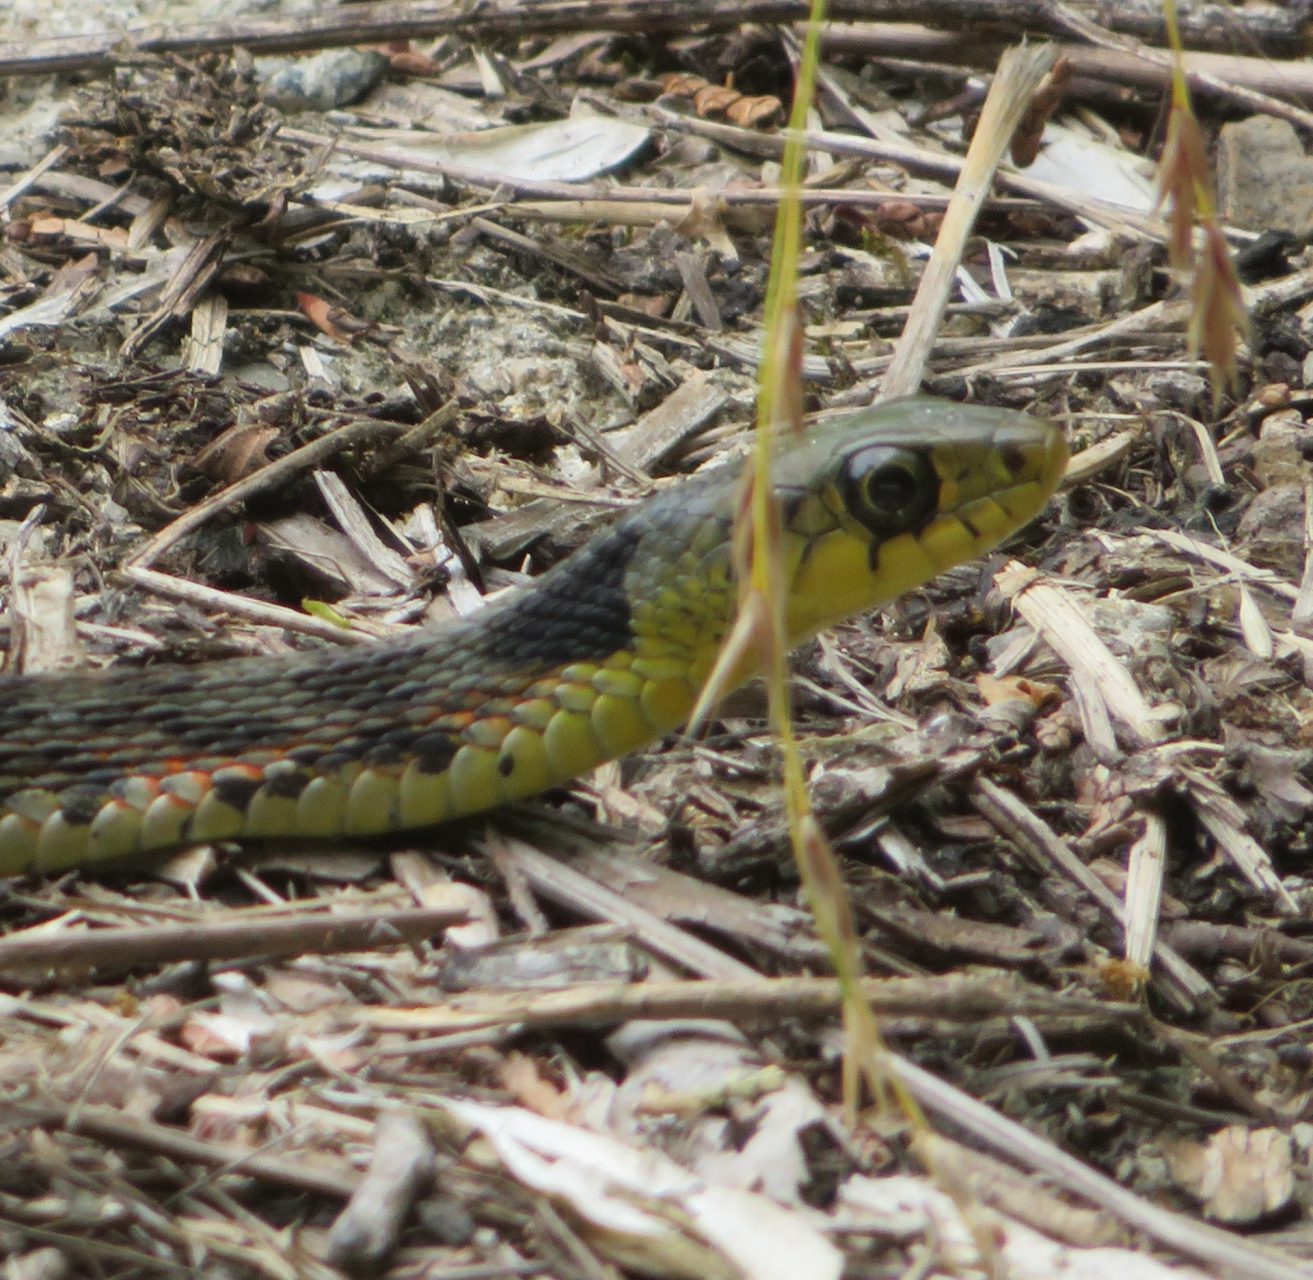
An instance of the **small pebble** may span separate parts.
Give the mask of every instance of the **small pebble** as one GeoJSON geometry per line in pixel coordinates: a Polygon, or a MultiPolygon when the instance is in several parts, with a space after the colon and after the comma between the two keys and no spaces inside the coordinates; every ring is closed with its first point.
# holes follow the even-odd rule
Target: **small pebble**
{"type": "Polygon", "coordinates": [[[381,81],[389,66],[387,57],[375,51],[339,49],[301,58],[257,58],[255,65],[261,85],[261,95],[265,101],[285,112],[292,113],[310,110],[326,111],[358,101],[381,81]]]}
{"type": "Polygon", "coordinates": [[[1309,159],[1292,124],[1271,116],[1260,115],[1225,124],[1220,131],[1217,157],[1219,193],[1225,222],[1259,232],[1275,228],[1288,232],[1301,242],[1313,236],[1313,160],[1309,159]]]}

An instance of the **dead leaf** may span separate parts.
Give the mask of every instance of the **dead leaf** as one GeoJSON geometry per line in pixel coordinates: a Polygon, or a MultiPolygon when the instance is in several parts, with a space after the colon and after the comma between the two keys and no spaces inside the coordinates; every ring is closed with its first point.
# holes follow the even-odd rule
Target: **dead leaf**
{"type": "Polygon", "coordinates": [[[1011,701],[1026,701],[1038,708],[1061,701],[1062,691],[1055,685],[1018,676],[996,677],[987,673],[981,673],[976,676],[976,684],[986,706],[994,706],[1011,701]]]}
{"type": "Polygon", "coordinates": [[[269,463],[267,448],[280,435],[279,428],[256,423],[244,423],[233,425],[198,452],[192,462],[201,473],[214,480],[226,484],[231,483],[269,463]]]}
{"type": "Polygon", "coordinates": [[[568,1095],[542,1073],[537,1062],[523,1053],[512,1053],[507,1056],[500,1073],[501,1082],[514,1100],[536,1113],[564,1123],[576,1122],[578,1118],[576,1108],[568,1095]]]}
{"type": "Polygon", "coordinates": [[[658,77],[658,82],[665,94],[675,97],[690,99],[697,114],[703,118],[721,115],[740,127],[763,127],[783,116],[783,105],[780,99],[772,95],[746,96],[729,84],[715,84],[696,74],[677,72],[658,77]]]}
{"type": "Polygon", "coordinates": [[[1290,1136],[1272,1128],[1252,1130],[1241,1125],[1230,1125],[1216,1132],[1204,1143],[1181,1141],[1167,1150],[1172,1174],[1180,1186],[1201,1201],[1205,1212],[1216,1220],[1234,1226],[1251,1225],[1288,1207],[1295,1191],[1290,1136]]]}
{"type": "Polygon", "coordinates": [[[373,326],[352,316],[343,308],[334,306],[324,299],[306,292],[298,292],[296,296],[299,308],[323,334],[335,340],[349,345],[361,333],[368,331],[373,326]]]}

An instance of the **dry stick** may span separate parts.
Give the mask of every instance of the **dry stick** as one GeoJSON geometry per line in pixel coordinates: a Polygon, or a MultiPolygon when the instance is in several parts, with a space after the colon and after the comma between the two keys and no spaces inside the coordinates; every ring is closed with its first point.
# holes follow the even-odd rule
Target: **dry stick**
{"type": "Polygon", "coordinates": [[[927,1110],[964,1129],[1006,1159],[1052,1179],[1059,1187],[1083,1196],[1156,1241],[1213,1269],[1222,1268],[1251,1280],[1313,1280],[1313,1265],[1297,1263],[1230,1233],[1161,1208],[1110,1179],[982,1103],[897,1055],[890,1055],[889,1067],[927,1110]]]}
{"type": "MultiPolygon", "coordinates": [[[[1174,54],[1166,50],[1151,49],[1130,38],[1112,35],[1103,27],[1064,5],[1054,4],[1054,20],[1067,33],[1102,48],[1109,49],[1137,58],[1167,73],[1173,68],[1174,54]]],[[[1283,103],[1268,95],[1225,82],[1187,61],[1183,68],[1190,90],[1220,94],[1256,113],[1278,114],[1304,129],[1313,128],[1313,113],[1283,103]]]]}
{"type": "MultiPolygon", "coordinates": [[[[477,190],[560,201],[577,214],[585,200],[671,206],[667,215],[673,222],[694,205],[694,196],[683,191],[591,186],[505,177],[496,173],[415,155],[402,149],[339,139],[293,127],[280,128],[277,138],[317,150],[332,146],[336,151],[403,170],[434,174],[477,190]]],[[[952,155],[905,144],[828,131],[810,131],[802,139],[809,150],[891,163],[915,173],[952,181],[960,175],[964,161],[952,155]]],[[[1018,173],[1003,173],[999,179],[1025,196],[1127,235],[1160,242],[1166,238],[1162,222],[1018,173]]],[[[782,154],[788,131],[773,136],[733,125],[686,116],[652,104],[645,112],[663,126],[702,136],[748,154],[774,158],[782,154]]],[[[778,203],[778,193],[725,193],[725,203],[778,203]]],[[[874,203],[903,198],[901,193],[856,193],[859,203],[868,198],[874,203]]],[[[830,203],[821,193],[803,192],[803,203],[830,203]]],[[[840,192],[832,198],[849,202],[850,194],[840,192]]],[[[636,217],[650,216],[655,210],[640,210],[636,217]]],[[[533,213],[544,217],[545,210],[538,206],[533,213]]]]}
{"type": "Polygon", "coordinates": [[[1182,763],[1177,766],[1176,772],[1196,817],[1218,846],[1253,886],[1270,897],[1277,909],[1288,916],[1297,917],[1302,914],[1299,906],[1277,873],[1268,851],[1247,829],[1249,820],[1243,808],[1226,792],[1214,777],[1200,769],[1182,763]]]}
{"type": "MultiPolygon", "coordinates": [[[[578,0],[485,0],[477,6],[454,5],[448,0],[409,0],[405,3],[347,4],[331,9],[207,24],[154,23],[88,35],[0,43],[0,76],[41,74],[116,65],[135,54],[160,53],[191,55],[242,46],[254,52],[287,52],[455,34],[478,40],[589,30],[658,33],[727,30],[754,23],[800,23],[810,16],[807,0],[578,0]]],[[[836,0],[828,7],[832,21],[873,20],[937,23],[956,30],[972,26],[1006,30],[1015,38],[1028,31],[1069,34],[1084,20],[1079,13],[1043,0],[836,0]]],[[[1266,22],[1231,8],[1227,24],[1217,22],[1212,5],[1192,24],[1189,11],[1182,15],[1184,37],[1189,46],[1244,43],[1270,54],[1279,50],[1295,55],[1303,51],[1304,29],[1295,5],[1287,20],[1278,14],[1266,22]]],[[[1100,10],[1100,20],[1152,38],[1162,38],[1161,15],[1121,4],[1100,10]]]]}
{"type": "Polygon", "coordinates": [[[1001,158],[1043,78],[1053,65],[1054,57],[1051,47],[1011,48],[1003,54],[928,263],[923,274],[906,323],[880,391],[884,399],[910,394],[919,390],[933,344],[954,284],[964,248],[987,194],[1001,158]]]}
{"type": "Polygon", "coordinates": [[[1220,569],[1242,583],[1252,584],[1297,604],[1300,592],[1294,585],[1284,580],[1275,571],[1251,563],[1222,548],[1206,543],[1195,537],[1177,530],[1143,529],[1138,535],[1167,545],[1188,556],[1220,569]]]}
{"type": "Polygon", "coordinates": [[[272,919],[266,912],[209,923],[203,920],[179,925],[113,927],[15,936],[0,940],[0,975],[12,975],[16,970],[51,969],[84,970],[155,965],[183,960],[231,960],[379,949],[422,941],[450,926],[466,922],[467,914],[462,908],[410,908],[387,912],[319,913],[272,919]]]}
{"type": "Polygon", "coordinates": [[[351,1273],[379,1269],[393,1251],[416,1199],[432,1186],[437,1161],[429,1132],[411,1111],[384,1111],[377,1117],[373,1152],[368,1170],[347,1205],[329,1231],[328,1259],[351,1273]]]}
{"type": "Polygon", "coordinates": [[[502,863],[513,867],[538,894],[591,917],[621,924],[632,930],[642,945],[653,953],[688,968],[692,972],[705,977],[752,980],[756,972],[750,966],[662,918],[570,866],[513,837],[488,835],[479,847],[502,863]]]}
{"type": "Polygon", "coordinates": [[[338,644],[355,645],[372,642],[371,635],[288,607],[231,593],[149,569],[131,567],[118,571],[117,576],[136,586],[160,595],[180,600],[208,610],[238,616],[259,624],[278,627],[338,644]]]}
{"type": "MultiPolygon", "coordinates": [[[[132,54],[201,54],[241,46],[254,53],[291,52],[359,44],[434,37],[459,33],[476,40],[582,30],[687,31],[695,22],[711,29],[733,29],[746,21],[791,22],[807,18],[807,0],[760,0],[747,7],[734,0],[701,0],[694,12],[685,0],[603,0],[595,5],[572,0],[491,0],[476,6],[454,5],[450,0],[409,0],[405,3],[355,4],[268,17],[246,15],[236,21],[200,24],[154,23],[84,36],[0,43],[0,76],[45,73],[116,65],[132,54]]],[[[889,7],[880,3],[853,5],[855,16],[889,17],[889,7]]]]}
{"type": "MultiPolygon", "coordinates": [[[[1192,89],[1251,108],[1261,100],[1263,113],[1280,116],[1297,123],[1308,118],[1308,112],[1289,104],[1313,100],[1313,68],[1296,61],[1277,62],[1256,56],[1200,52],[1192,42],[1185,58],[1186,74],[1195,78],[1192,89]]],[[[960,67],[991,67],[1003,39],[982,38],[982,34],[885,23],[862,23],[833,29],[826,35],[823,46],[829,56],[848,55],[880,60],[950,62],[960,67]]],[[[1073,85],[1069,96],[1078,99],[1089,95],[1079,81],[1093,81],[1111,88],[1125,86],[1153,91],[1167,90],[1171,82],[1171,69],[1159,60],[1160,50],[1058,41],[1054,46],[1057,55],[1071,63],[1073,85]]]]}
{"type": "MultiPolygon", "coordinates": [[[[408,1007],[368,1007],[343,1011],[338,1025],[419,1035],[463,1033],[504,1027],[607,1026],[636,1019],[730,1019],[737,1025],[777,1026],[782,1019],[827,1017],[840,1008],[843,995],[836,979],[825,977],[754,978],[648,981],[639,983],[583,982],[564,990],[491,991],[452,995],[441,1005],[408,1007]]],[[[1017,1017],[1122,1027],[1142,1016],[1138,1006],[1051,993],[1028,984],[1013,972],[1003,974],[906,978],[864,978],[861,985],[862,996],[880,1016],[973,1024],[1017,1017]]]]}
{"type": "Polygon", "coordinates": [[[1188,300],[1171,302],[1158,301],[1130,314],[1116,317],[1106,322],[1087,327],[1074,337],[1037,350],[1011,350],[977,363],[959,367],[955,372],[957,377],[967,379],[982,375],[994,375],[1019,367],[1056,364],[1097,345],[1109,346],[1119,341],[1130,343],[1143,334],[1172,331],[1179,332],[1189,313],[1188,300]]]}
{"type": "MultiPolygon", "coordinates": [[[[1169,925],[1166,931],[1172,946],[1182,954],[1209,961],[1224,957],[1250,963],[1257,955],[1284,964],[1306,966],[1313,962],[1313,939],[1288,936],[1269,926],[1224,925],[1198,919],[1185,919],[1169,925]]],[[[1297,1028],[1288,1024],[1252,1033],[1257,1037],[1277,1037],[1297,1028]]],[[[1251,1033],[1241,1032],[1234,1038],[1241,1041],[1251,1033]]]]}
{"type": "MultiPolygon", "coordinates": [[[[1014,795],[988,779],[980,778],[972,785],[971,798],[975,807],[999,832],[1017,844],[1043,873],[1056,869],[1086,894],[1113,924],[1130,930],[1131,925],[1116,894],[1097,878],[1054,830],[1014,795]]],[[[1207,981],[1166,943],[1156,939],[1156,933],[1136,918],[1137,944],[1159,961],[1163,971],[1161,986],[1165,996],[1183,1012],[1193,1012],[1214,993],[1207,981]]],[[[1161,894],[1151,898],[1155,921],[1161,894]]],[[[1149,815],[1161,822],[1151,810],[1149,815]]]]}
{"type": "Polygon", "coordinates": [[[189,314],[219,272],[230,233],[224,230],[193,241],[186,254],[162,289],[156,307],[139,322],[120,348],[120,356],[130,361],[162,327],[170,321],[189,314]]]}
{"type": "MultiPolygon", "coordinates": [[[[1000,172],[998,179],[1021,194],[1062,209],[1089,222],[1141,239],[1160,242],[1166,238],[1161,220],[1146,217],[1120,206],[1113,205],[1016,172],[1000,172]]],[[[823,130],[810,131],[802,138],[810,150],[825,151],[833,155],[866,158],[902,166],[912,173],[950,181],[957,180],[965,163],[956,156],[906,144],[823,130]]],[[[772,156],[781,153],[788,130],[779,135],[766,135],[736,126],[680,115],[653,105],[646,112],[667,126],[709,138],[752,154],[772,156]]]]}
{"type": "Polygon", "coordinates": [[[71,148],[67,144],[56,144],[46,156],[21,175],[8,187],[0,191],[0,216],[7,216],[10,205],[48,171],[63,160],[71,148]]]}
{"type": "Polygon", "coordinates": [[[157,1123],[138,1116],[128,1117],[107,1107],[91,1106],[66,1107],[55,1104],[22,1102],[10,1104],[9,1114],[32,1127],[52,1128],[96,1139],[112,1149],[132,1149],[214,1169],[236,1173],[286,1188],[343,1199],[352,1195],[363,1176],[342,1161],[306,1157],[282,1158],[256,1153],[236,1145],[202,1141],[174,1127],[157,1123]]]}
{"type": "MultiPolygon", "coordinates": [[[[518,201],[506,207],[519,216],[534,216],[568,222],[591,223],[607,219],[632,218],[637,225],[682,218],[695,202],[695,193],[675,188],[614,188],[603,194],[600,189],[578,184],[575,194],[558,200],[518,201]]],[[[809,209],[839,203],[859,208],[878,207],[895,201],[935,210],[947,206],[949,197],[942,193],[832,187],[807,187],[797,194],[802,207],[809,209]]],[[[715,194],[716,204],[730,214],[743,209],[776,208],[783,195],[780,187],[724,188],[715,194]]],[[[1045,208],[1037,199],[991,195],[987,206],[994,211],[1036,212],[1045,208]]],[[[518,186],[518,179],[506,181],[507,189],[518,186]]]]}
{"type": "MultiPolygon", "coordinates": [[[[1208,0],[1189,1],[1178,7],[1177,20],[1183,43],[1188,50],[1210,49],[1230,51],[1240,46],[1268,59],[1303,57],[1307,52],[1307,9],[1305,5],[1275,3],[1264,6],[1219,5],[1208,0]]],[[[1067,5],[1054,23],[1059,25],[1078,8],[1096,14],[1109,31],[1117,31],[1159,45],[1168,44],[1163,0],[1118,0],[1118,4],[1067,5]]]]}
{"type": "Polygon", "coordinates": [[[128,559],[124,568],[146,568],[180,539],[205,523],[215,515],[236,505],[254,494],[281,484],[291,475],[315,465],[342,450],[382,434],[398,434],[408,429],[401,424],[366,419],[356,421],[299,448],[200,502],[164,528],[128,559]]]}
{"type": "Polygon", "coordinates": [[[1131,964],[1148,971],[1156,950],[1160,948],[1163,956],[1170,954],[1169,945],[1158,941],[1158,916],[1162,899],[1168,859],[1166,822],[1157,810],[1141,807],[1142,830],[1132,841],[1127,857],[1127,877],[1125,889],[1125,957],[1131,964]]]}

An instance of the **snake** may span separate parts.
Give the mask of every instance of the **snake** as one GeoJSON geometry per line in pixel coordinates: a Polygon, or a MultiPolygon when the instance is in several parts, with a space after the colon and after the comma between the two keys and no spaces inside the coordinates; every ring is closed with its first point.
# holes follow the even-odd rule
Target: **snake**
{"type": "MultiPolygon", "coordinates": [[[[532,796],[640,748],[684,725],[736,619],[740,595],[733,552],[736,512],[742,507],[741,465],[722,463],[639,504],[526,587],[502,594],[469,616],[348,650],[0,678],[0,876],[61,872],[206,842],[364,837],[429,827],[532,796]]],[[[777,581],[789,645],[883,603],[988,550],[1041,512],[1063,473],[1068,455],[1062,431],[1048,422],[1011,410],[918,397],[892,401],[781,436],[769,475],[779,525],[777,581]]],[[[753,675],[751,658],[737,660],[729,686],[753,675]]]]}

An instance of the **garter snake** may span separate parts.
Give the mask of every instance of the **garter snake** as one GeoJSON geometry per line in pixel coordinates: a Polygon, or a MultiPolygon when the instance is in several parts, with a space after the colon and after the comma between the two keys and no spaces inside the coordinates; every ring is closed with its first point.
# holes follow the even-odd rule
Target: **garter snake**
{"type": "MultiPolygon", "coordinates": [[[[730,551],[739,467],[721,467],[641,504],[530,586],[456,623],[351,651],[68,675],[0,678],[0,875],[50,872],[205,840],[367,835],[427,826],[531,795],[635,749],[684,723],[733,619],[737,601],[730,551]]],[[[772,474],[780,512],[786,619],[791,642],[886,600],[989,548],[1038,513],[1062,475],[1067,449],[1057,428],[1008,411],[915,398],[886,404],[817,427],[779,450],[772,474]]]]}

